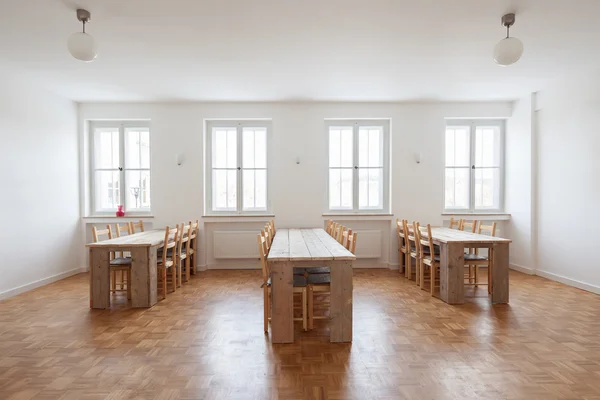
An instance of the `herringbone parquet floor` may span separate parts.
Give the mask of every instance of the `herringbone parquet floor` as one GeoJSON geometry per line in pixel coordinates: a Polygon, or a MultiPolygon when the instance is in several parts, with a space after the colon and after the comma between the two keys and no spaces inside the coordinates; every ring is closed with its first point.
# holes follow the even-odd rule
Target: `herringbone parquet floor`
{"type": "Polygon", "coordinates": [[[393,399],[600,399],[600,297],[547,280],[511,272],[511,305],[491,306],[486,298],[471,298],[464,306],[449,306],[429,296],[395,272],[384,270],[357,270],[355,274],[354,309],[354,340],[352,344],[329,344],[326,321],[317,321],[315,330],[304,334],[296,324],[296,342],[291,345],[272,345],[262,331],[262,296],[260,271],[207,271],[193,277],[193,281],[149,310],[125,308],[121,296],[112,310],[89,310],[88,274],[81,274],[0,303],[0,399],[393,399]]]}

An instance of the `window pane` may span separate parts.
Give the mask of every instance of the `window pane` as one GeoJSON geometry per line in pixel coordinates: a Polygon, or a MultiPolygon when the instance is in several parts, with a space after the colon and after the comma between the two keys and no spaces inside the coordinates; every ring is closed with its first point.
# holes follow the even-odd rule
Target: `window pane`
{"type": "Polygon", "coordinates": [[[383,209],[383,168],[372,168],[366,169],[359,169],[359,209],[383,209]]]}
{"type": "Polygon", "coordinates": [[[451,209],[469,209],[470,188],[469,178],[470,174],[469,168],[446,168],[445,175],[445,207],[451,209]]]}
{"type": "Polygon", "coordinates": [[[266,168],[266,129],[262,128],[243,128],[243,168],[266,168]]]}
{"type": "MultiPolygon", "coordinates": [[[[253,129],[243,128],[243,168],[255,168],[255,133],[253,129]]],[[[245,177],[244,180],[245,183],[245,177]]]]}
{"type": "Polygon", "coordinates": [[[330,178],[329,183],[330,197],[329,195],[330,203],[330,208],[335,209],[352,209],[353,205],[353,196],[352,169],[330,169],[330,178]]]}
{"type": "Polygon", "coordinates": [[[236,210],[237,206],[237,199],[236,195],[237,187],[237,170],[221,170],[213,169],[212,191],[213,201],[213,211],[229,211],[236,210]]]}
{"type": "Polygon", "coordinates": [[[94,176],[95,188],[94,195],[95,193],[95,206],[96,210],[116,209],[120,202],[120,175],[119,171],[96,171],[94,176]]]}
{"type": "Polygon", "coordinates": [[[97,129],[94,134],[94,155],[95,169],[116,169],[120,166],[119,153],[119,132],[118,128],[105,128],[101,129],[97,129]]]}
{"type": "Polygon", "coordinates": [[[470,166],[470,152],[469,129],[468,127],[454,127],[447,130],[446,140],[447,138],[446,149],[446,166],[470,166]],[[448,146],[453,146],[453,148],[448,148],[448,146]],[[453,155],[449,155],[450,152],[453,155]],[[448,133],[452,132],[452,134],[448,133]]]}
{"type": "Polygon", "coordinates": [[[125,200],[126,198],[125,210],[137,209],[150,207],[150,171],[126,171],[126,185],[125,200]]]}
{"type": "Polygon", "coordinates": [[[149,168],[149,132],[146,130],[129,128],[125,130],[125,167],[134,169],[145,168],[149,168]]]}
{"type": "Polygon", "coordinates": [[[484,168],[484,169],[475,169],[475,208],[479,208],[498,209],[500,205],[500,189],[499,191],[500,182],[499,177],[500,173],[499,168],[484,168]]]}
{"type": "Polygon", "coordinates": [[[213,168],[237,168],[237,132],[235,128],[217,128],[213,130],[213,147],[212,158],[213,168]]]}
{"type": "Polygon", "coordinates": [[[480,126],[476,128],[475,165],[479,167],[483,166],[490,167],[500,167],[500,128],[496,126],[486,127],[480,126]]]}
{"type": "Polygon", "coordinates": [[[330,128],[329,145],[329,163],[330,167],[353,167],[353,131],[351,127],[343,127],[341,128],[330,128]]]}
{"type": "Polygon", "coordinates": [[[383,152],[382,133],[381,128],[359,128],[359,166],[366,167],[383,167],[383,152]]]}
{"type": "Polygon", "coordinates": [[[262,210],[266,209],[266,170],[243,170],[243,190],[244,194],[243,199],[243,210],[262,210]]]}

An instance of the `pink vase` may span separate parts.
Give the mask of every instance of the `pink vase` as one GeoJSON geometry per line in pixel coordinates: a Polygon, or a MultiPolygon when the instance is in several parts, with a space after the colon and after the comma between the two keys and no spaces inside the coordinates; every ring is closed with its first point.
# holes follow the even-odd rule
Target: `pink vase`
{"type": "Polygon", "coordinates": [[[117,208],[118,208],[116,214],[117,217],[124,217],[125,215],[125,213],[123,209],[123,205],[118,205],[117,208]]]}

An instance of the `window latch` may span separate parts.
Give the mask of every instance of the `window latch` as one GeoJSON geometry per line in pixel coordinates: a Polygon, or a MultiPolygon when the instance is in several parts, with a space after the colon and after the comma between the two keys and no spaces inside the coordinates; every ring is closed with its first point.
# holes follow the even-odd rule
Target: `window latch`
{"type": "Polygon", "coordinates": [[[475,169],[475,165],[471,165],[473,166],[470,168],[474,170],[475,169]]]}
{"type": "Polygon", "coordinates": [[[121,167],[117,168],[120,170],[118,171],[123,171],[123,168],[121,167]]]}
{"type": "Polygon", "coordinates": [[[238,172],[240,169],[241,171],[241,167],[237,167],[238,172]]]}
{"type": "Polygon", "coordinates": [[[356,169],[358,169],[358,166],[353,167],[356,169]]]}

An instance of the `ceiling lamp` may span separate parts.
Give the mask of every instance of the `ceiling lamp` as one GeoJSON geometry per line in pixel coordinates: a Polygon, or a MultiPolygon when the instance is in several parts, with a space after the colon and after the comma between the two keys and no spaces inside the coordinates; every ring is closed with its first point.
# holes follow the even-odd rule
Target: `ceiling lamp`
{"type": "Polygon", "coordinates": [[[506,27],[507,31],[507,36],[499,42],[496,45],[494,49],[494,59],[496,63],[503,66],[507,66],[513,64],[519,60],[523,53],[524,48],[522,42],[517,38],[509,37],[509,29],[515,22],[515,14],[513,13],[502,16],[502,25],[506,27]]]}
{"type": "Polygon", "coordinates": [[[90,21],[91,15],[89,11],[82,9],[77,9],[77,19],[83,23],[83,31],[72,34],[68,40],[68,47],[69,51],[74,58],[86,62],[91,62],[97,57],[95,41],[93,37],[85,32],[85,24],[90,21]]]}

